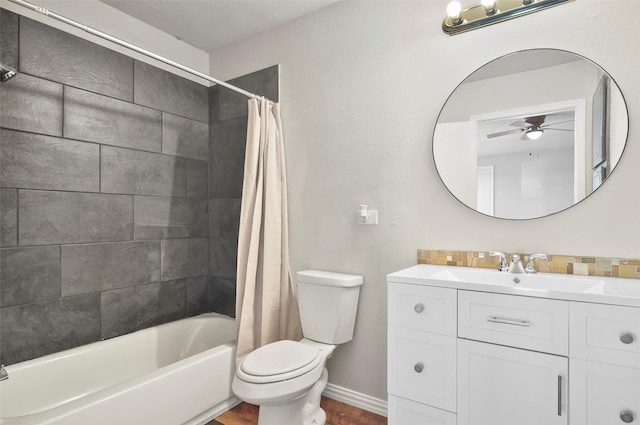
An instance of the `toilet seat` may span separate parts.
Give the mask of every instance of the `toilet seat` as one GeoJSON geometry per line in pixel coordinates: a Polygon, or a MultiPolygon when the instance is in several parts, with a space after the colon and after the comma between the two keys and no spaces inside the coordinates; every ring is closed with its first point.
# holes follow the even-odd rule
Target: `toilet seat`
{"type": "Polygon", "coordinates": [[[292,379],[303,375],[316,368],[323,360],[322,351],[317,347],[290,340],[284,340],[268,344],[253,351],[242,361],[236,372],[239,378],[249,383],[272,383],[292,379]]]}

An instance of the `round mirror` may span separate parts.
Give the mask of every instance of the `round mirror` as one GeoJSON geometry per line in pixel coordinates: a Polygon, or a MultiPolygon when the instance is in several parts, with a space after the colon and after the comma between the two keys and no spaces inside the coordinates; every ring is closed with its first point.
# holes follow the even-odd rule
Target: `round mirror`
{"type": "Polygon", "coordinates": [[[534,49],[509,54],[482,66],[463,81],[448,98],[439,115],[433,136],[433,153],[437,171],[449,191],[465,205],[483,214],[506,219],[528,219],[541,217],[561,211],[578,203],[598,188],[610,174],[620,159],[626,143],[628,130],[628,115],[623,96],[617,85],[601,67],[580,55],[554,49],[534,49]]]}

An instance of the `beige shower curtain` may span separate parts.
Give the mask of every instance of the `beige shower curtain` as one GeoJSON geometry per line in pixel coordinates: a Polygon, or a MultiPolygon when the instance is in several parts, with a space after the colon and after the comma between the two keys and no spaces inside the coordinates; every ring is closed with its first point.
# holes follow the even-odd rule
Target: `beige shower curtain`
{"type": "Polygon", "coordinates": [[[301,339],[301,328],[297,303],[295,299],[289,268],[287,200],[284,149],[279,104],[262,98],[249,100],[248,126],[238,248],[236,311],[237,341],[237,364],[252,350],[268,343],[283,339],[301,339]]]}

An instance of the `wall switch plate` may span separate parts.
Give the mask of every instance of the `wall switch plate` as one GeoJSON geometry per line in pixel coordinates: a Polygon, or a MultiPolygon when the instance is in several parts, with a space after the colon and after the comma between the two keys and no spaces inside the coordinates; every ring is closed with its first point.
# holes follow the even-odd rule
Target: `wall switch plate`
{"type": "Polygon", "coordinates": [[[365,217],[359,216],[358,219],[358,224],[373,224],[377,225],[378,223],[378,211],[376,210],[367,210],[367,213],[365,217]]]}

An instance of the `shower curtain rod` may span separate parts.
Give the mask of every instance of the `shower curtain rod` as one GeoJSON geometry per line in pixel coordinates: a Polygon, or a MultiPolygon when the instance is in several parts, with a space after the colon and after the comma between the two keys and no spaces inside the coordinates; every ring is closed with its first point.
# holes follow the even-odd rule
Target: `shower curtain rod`
{"type": "Polygon", "coordinates": [[[196,76],[224,87],[244,95],[251,98],[260,98],[261,96],[254,94],[228,83],[216,79],[205,74],[185,66],[139,47],[120,39],[55,13],[47,9],[22,0],[7,0],[13,3],[44,15],[104,39],[169,65],[196,76]]]}

